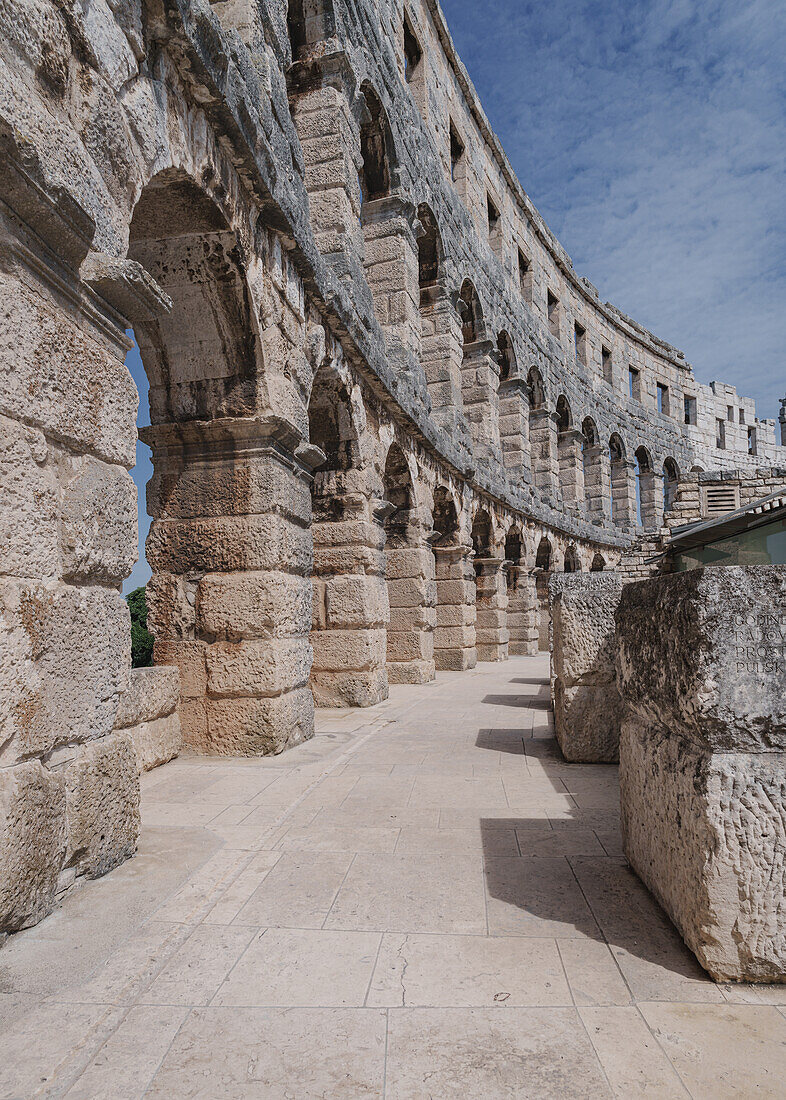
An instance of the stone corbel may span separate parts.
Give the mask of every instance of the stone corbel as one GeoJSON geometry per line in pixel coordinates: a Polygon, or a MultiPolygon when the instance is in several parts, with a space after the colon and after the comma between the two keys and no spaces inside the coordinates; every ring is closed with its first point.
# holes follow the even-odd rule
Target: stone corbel
{"type": "Polygon", "coordinates": [[[140,263],[129,259],[120,259],[103,253],[91,251],[81,265],[80,274],[82,281],[91,287],[95,292],[128,321],[131,327],[171,311],[173,302],[140,263]]]}

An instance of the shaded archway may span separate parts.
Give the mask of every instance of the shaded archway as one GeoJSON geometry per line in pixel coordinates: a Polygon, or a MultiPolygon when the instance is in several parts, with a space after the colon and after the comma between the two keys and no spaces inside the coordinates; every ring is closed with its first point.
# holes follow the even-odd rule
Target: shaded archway
{"type": "Polygon", "coordinates": [[[558,464],[560,493],[565,502],[579,501],[583,497],[582,487],[583,475],[579,450],[582,436],[574,430],[572,414],[569,403],[565,395],[560,395],[557,400],[555,413],[556,417],[558,464]]]}
{"type": "Polygon", "coordinates": [[[476,645],[478,661],[497,661],[507,659],[509,638],[507,629],[506,612],[508,601],[505,573],[505,559],[495,553],[494,532],[490,514],[485,508],[479,508],[475,514],[471,535],[474,553],[474,562],[476,586],[476,645]]]}
{"type": "Polygon", "coordinates": [[[365,83],[362,88],[365,104],[360,127],[360,148],[361,164],[359,172],[359,180],[361,192],[361,203],[372,202],[390,195],[392,176],[390,150],[391,142],[388,122],[378,96],[370,84],[365,83]]]}
{"type": "Polygon", "coordinates": [[[544,536],[540,541],[537,548],[535,561],[536,579],[536,592],[539,609],[538,638],[538,647],[540,651],[548,651],[550,647],[550,616],[548,598],[548,584],[552,568],[552,546],[550,540],[544,536]]]}
{"type": "Polygon", "coordinates": [[[499,367],[499,382],[506,382],[516,374],[516,361],[515,352],[512,343],[508,334],[504,331],[499,333],[497,340],[497,356],[499,367]]]}
{"type": "Polygon", "coordinates": [[[434,656],[436,668],[442,670],[461,671],[475,666],[477,660],[475,627],[476,621],[475,580],[471,545],[462,544],[459,526],[458,509],[454,497],[445,486],[441,485],[434,490],[433,503],[433,534],[431,539],[436,581],[436,624],[434,632],[434,656]]]}
{"type": "Polygon", "coordinates": [[[609,454],[612,506],[612,520],[615,525],[621,528],[628,528],[632,522],[634,500],[632,499],[629,471],[624,442],[618,433],[613,433],[609,441],[609,454]]]}
{"type": "Polygon", "coordinates": [[[563,570],[566,573],[579,572],[582,568],[581,561],[577,549],[574,544],[570,544],[567,548],[565,552],[563,570]]]}
{"type": "Polygon", "coordinates": [[[664,462],[663,469],[663,506],[664,516],[668,515],[674,508],[676,501],[679,482],[679,470],[677,464],[673,458],[667,457],[664,462]]]}
{"type": "Polygon", "coordinates": [[[634,459],[635,465],[637,521],[639,525],[646,528],[654,527],[658,522],[662,512],[657,503],[657,483],[655,478],[651,456],[646,448],[642,446],[635,451],[634,459]]]}
{"type": "Polygon", "coordinates": [[[309,405],[310,441],[325,453],[325,461],[316,471],[312,486],[312,531],[314,547],[311,686],[317,705],[328,707],[368,706],[388,696],[385,664],[388,609],[381,541],[373,536],[372,503],[363,471],[359,469],[359,440],[349,385],[332,363],[325,363],[315,374],[309,405]]]}
{"type": "Polygon", "coordinates": [[[134,329],[150,385],[150,426],[139,433],[153,449],[154,474],[147,495],[152,520],[147,554],[153,575],[147,587],[148,625],[155,638],[155,660],[181,668],[181,724],[187,745],[204,753],[251,755],[276,752],[313,734],[313,704],[307,687],[309,587],[307,535],[278,501],[291,499],[308,513],[308,468],[292,453],[297,443],[265,414],[267,381],[256,311],[251,301],[243,253],[228,216],[211,194],[180,170],[168,169],[155,176],[141,192],[129,228],[129,257],[142,265],[171,299],[171,310],[134,318],[134,329]],[[255,610],[260,604],[274,604],[281,590],[301,612],[277,624],[275,631],[255,610]],[[276,558],[264,546],[298,544],[283,581],[276,558]],[[274,665],[279,671],[273,681],[258,670],[274,665]]]}
{"type": "Polygon", "coordinates": [[[598,430],[593,419],[587,416],[582,424],[582,436],[581,440],[584,492],[587,516],[591,521],[600,523],[604,521],[609,511],[606,501],[608,492],[603,464],[603,455],[598,430]]]}
{"type": "Polygon", "coordinates": [[[507,532],[504,552],[506,561],[508,606],[506,623],[509,634],[509,652],[513,655],[536,653],[537,621],[534,579],[523,564],[524,545],[522,529],[514,524],[507,532]]]}
{"type": "Polygon", "coordinates": [[[590,569],[591,572],[599,572],[604,571],[606,564],[605,559],[601,553],[596,553],[593,557],[590,569]]]}
{"type": "Polygon", "coordinates": [[[552,503],[558,482],[554,450],[555,442],[553,435],[554,424],[546,404],[546,394],[544,382],[540,372],[536,367],[531,367],[527,377],[528,417],[528,429],[530,456],[533,482],[543,497],[552,503]]]}
{"type": "Polygon", "coordinates": [[[434,678],[433,634],[435,594],[433,556],[425,545],[415,505],[413,483],[406,456],[398,443],[393,443],[389,448],[383,472],[383,493],[390,509],[383,522],[385,537],[385,572],[390,615],[387,630],[387,674],[390,683],[425,683],[434,678]]]}
{"type": "Polygon", "coordinates": [[[457,308],[461,325],[462,342],[461,387],[463,408],[477,453],[484,456],[492,454],[499,460],[500,454],[499,429],[498,366],[492,353],[493,345],[486,337],[480,300],[472,282],[468,279],[463,282],[457,302],[457,308]]]}

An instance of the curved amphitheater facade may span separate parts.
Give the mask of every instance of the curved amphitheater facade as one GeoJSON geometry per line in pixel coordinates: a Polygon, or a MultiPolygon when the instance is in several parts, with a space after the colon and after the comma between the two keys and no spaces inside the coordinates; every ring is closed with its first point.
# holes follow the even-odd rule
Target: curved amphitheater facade
{"type": "MultiPolygon", "coordinates": [[[[435,1],[257,0],[95,3],[74,7],[33,0],[4,13],[0,81],[2,296],[0,315],[2,461],[3,781],[17,838],[34,827],[52,866],[96,873],[116,862],[130,828],[134,762],[116,712],[129,676],[127,611],[119,590],[136,557],[135,455],[137,394],[124,362],[132,327],[150,381],[151,426],[141,432],[153,451],[148,601],[157,662],[181,669],[180,717],[187,742],[197,750],[222,754],[276,752],[311,735],[314,705],[368,705],[386,697],[388,682],[424,682],[438,669],[458,669],[547,646],[544,586],[550,571],[605,569],[664,520],[690,472],[786,465],[772,421],[756,421],[753,404],[728,387],[699,385],[683,355],[607,304],[580,276],[522,189],[487,122],[435,1]],[[96,789],[111,784],[113,823],[95,840],[96,789]]],[[[52,883],[16,902],[18,927],[47,899],[52,883]]]]}

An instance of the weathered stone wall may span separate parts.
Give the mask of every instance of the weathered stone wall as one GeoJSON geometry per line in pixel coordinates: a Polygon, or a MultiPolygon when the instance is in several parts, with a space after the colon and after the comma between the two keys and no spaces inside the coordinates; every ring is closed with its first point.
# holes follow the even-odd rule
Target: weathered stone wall
{"type": "Polygon", "coordinates": [[[615,662],[617,645],[615,616],[622,590],[622,582],[618,574],[611,572],[553,575],[549,583],[549,595],[552,621],[551,670],[555,720],[555,735],[565,758],[572,762],[608,763],[618,761],[621,702],[616,682],[615,662]]]}
{"type": "Polygon", "coordinates": [[[625,707],[620,740],[620,774],[623,839],[627,859],[671,917],[703,966],[718,980],[786,981],[786,925],[784,921],[786,830],[786,622],[783,611],[786,594],[786,568],[761,566],[701,569],[624,586],[617,614],[619,645],[617,676],[625,707]]]}
{"type": "Polygon", "coordinates": [[[132,669],[128,689],[121,697],[116,720],[116,729],[126,731],[130,734],[140,772],[147,771],[174,758],[181,751],[182,739],[178,709],[180,692],[179,673],[176,668],[161,666],[152,668],[132,669]]]}

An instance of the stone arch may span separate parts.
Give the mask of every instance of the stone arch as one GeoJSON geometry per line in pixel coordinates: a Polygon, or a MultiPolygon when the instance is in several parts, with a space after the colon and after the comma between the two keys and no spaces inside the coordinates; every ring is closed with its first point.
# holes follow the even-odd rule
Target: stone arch
{"type": "Polygon", "coordinates": [[[509,637],[506,616],[508,600],[505,576],[505,558],[495,553],[496,543],[493,520],[489,511],[483,507],[479,507],[474,517],[471,535],[475,556],[474,560],[476,589],[476,642],[478,661],[499,661],[507,658],[509,637]]]}
{"type": "Polygon", "coordinates": [[[477,659],[475,626],[476,622],[475,582],[472,561],[472,546],[462,544],[459,510],[454,494],[444,485],[438,485],[434,490],[432,511],[434,534],[431,544],[434,558],[436,601],[434,639],[434,660],[437,669],[459,671],[474,667],[477,659]]]}
{"type": "Polygon", "coordinates": [[[361,203],[372,202],[390,195],[393,184],[395,162],[391,130],[379,97],[369,82],[362,84],[361,90],[364,100],[364,104],[360,122],[360,146],[361,166],[359,172],[359,178],[361,193],[361,203]]]}
{"type": "Polygon", "coordinates": [[[477,343],[485,338],[485,331],[482,308],[478,294],[471,280],[465,279],[460,289],[457,305],[461,324],[462,336],[465,357],[468,347],[477,343]]]}
{"type": "Polygon", "coordinates": [[[454,497],[444,485],[439,485],[434,489],[432,511],[434,534],[431,545],[438,546],[455,545],[460,538],[458,512],[454,497]]]}
{"type": "Polygon", "coordinates": [[[553,423],[546,404],[546,390],[542,376],[537,367],[532,366],[527,374],[528,430],[530,455],[533,483],[544,497],[552,497],[556,489],[557,480],[555,476],[556,461],[554,454],[553,423]]]}
{"type": "Polygon", "coordinates": [[[574,429],[572,412],[565,394],[560,394],[556,402],[555,413],[557,437],[558,471],[560,492],[564,501],[579,501],[582,497],[583,471],[579,449],[581,437],[574,429]]]}
{"type": "Polygon", "coordinates": [[[432,411],[436,418],[444,423],[455,421],[462,406],[461,387],[461,363],[462,359],[460,323],[445,285],[443,244],[438,224],[431,208],[423,202],[418,208],[418,220],[421,232],[417,240],[418,292],[420,331],[420,357],[432,403],[432,411]]]}
{"type": "Polygon", "coordinates": [[[602,523],[607,515],[606,501],[608,493],[599,433],[595,421],[590,417],[586,417],[582,423],[581,442],[584,494],[587,516],[592,521],[602,523]]]}
{"type": "Polygon", "coordinates": [[[640,526],[650,528],[656,525],[662,512],[662,508],[658,508],[656,497],[657,491],[657,481],[655,477],[651,455],[646,447],[640,445],[636,450],[634,455],[636,486],[637,519],[640,526]]]}
{"type": "Polygon", "coordinates": [[[606,561],[602,554],[598,552],[593,556],[590,568],[590,572],[599,572],[604,571],[606,565],[606,561]]]}
{"type": "Polygon", "coordinates": [[[525,539],[522,527],[515,522],[508,530],[505,541],[504,554],[506,560],[508,601],[506,623],[509,634],[509,650],[512,655],[529,654],[536,652],[537,620],[534,579],[528,570],[524,567],[525,539]]]}
{"type": "Polygon", "coordinates": [[[680,477],[679,468],[675,460],[671,457],[667,457],[664,461],[663,468],[663,504],[664,516],[670,513],[673,509],[676,502],[678,488],[680,477]]]}
{"type": "Polygon", "coordinates": [[[494,539],[492,522],[489,510],[480,506],[474,514],[471,535],[473,549],[477,558],[486,558],[492,556],[494,539]]]}
{"type": "Polygon", "coordinates": [[[550,646],[549,634],[550,622],[550,616],[548,594],[548,585],[553,565],[553,549],[551,541],[547,536],[543,536],[538,543],[535,560],[536,580],[536,594],[538,609],[538,650],[543,651],[548,651],[550,646]]]}
{"type": "Polygon", "coordinates": [[[582,570],[582,565],[580,557],[575,544],[571,543],[566,549],[564,557],[563,570],[565,573],[578,572],[582,570]]]}
{"type": "Polygon", "coordinates": [[[387,454],[383,474],[383,490],[389,510],[383,521],[385,536],[385,571],[389,609],[389,620],[387,630],[387,674],[389,683],[425,683],[434,678],[433,636],[434,618],[432,612],[435,598],[433,556],[424,546],[416,507],[413,480],[406,454],[397,442],[392,442],[387,454]]]}
{"type": "Polygon", "coordinates": [[[265,754],[302,740],[313,733],[313,705],[302,670],[307,664],[308,628],[305,611],[309,590],[303,529],[269,499],[268,485],[306,519],[309,512],[306,467],[291,454],[299,441],[263,416],[268,402],[262,349],[241,244],[214,197],[181,169],[168,168],[155,175],[141,191],[129,225],[129,257],[143,266],[172,301],[170,310],[134,319],[136,339],[150,383],[150,426],[139,433],[152,446],[154,474],[147,494],[152,521],[147,553],[153,576],[147,586],[148,618],[158,663],[178,664],[182,671],[181,723],[186,742],[197,751],[216,754],[265,754]],[[282,584],[296,609],[274,643],[264,625],[250,627],[238,638],[233,618],[253,617],[252,606],[279,598],[282,584]],[[253,547],[261,530],[268,541],[297,546],[285,582],[269,569],[268,558],[253,547]],[[285,653],[275,685],[263,681],[253,670],[270,663],[275,648],[285,653]],[[207,694],[207,666],[231,644],[234,658],[217,673],[207,694]],[[237,706],[227,708],[225,700],[231,695],[237,706]]]}
{"type": "Polygon", "coordinates": [[[616,432],[611,435],[609,442],[609,454],[612,508],[612,522],[621,529],[631,526],[632,504],[629,470],[625,445],[621,436],[616,432]]]}
{"type": "Polygon", "coordinates": [[[477,291],[470,280],[466,279],[462,285],[457,302],[462,338],[461,385],[463,409],[469,425],[476,453],[500,459],[498,376],[498,366],[492,353],[493,343],[485,338],[485,328],[482,309],[477,291]]]}
{"type": "Polygon", "coordinates": [[[310,441],[326,455],[324,463],[316,469],[312,486],[313,592],[311,688],[317,705],[331,707],[367,706],[386,698],[388,689],[385,667],[388,602],[385,582],[382,532],[376,537],[374,505],[360,458],[361,439],[352,400],[351,383],[332,361],[326,361],[315,374],[309,404],[310,441]]]}

